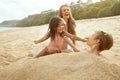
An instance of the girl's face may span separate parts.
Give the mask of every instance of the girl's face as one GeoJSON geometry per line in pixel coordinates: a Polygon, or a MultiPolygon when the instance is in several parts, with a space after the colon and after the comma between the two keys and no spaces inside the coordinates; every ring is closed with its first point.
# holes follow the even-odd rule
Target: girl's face
{"type": "Polygon", "coordinates": [[[58,33],[62,33],[62,32],[64,29],[65,25],[63,21],[60,21],[60,22],[57,28],[56,32],[58,33]]]}
{"type": "Polygon", "coordinates": [[[66,6],[63,6],[61,9],[62,17],[66,19],[68,19],[70,15],[70,8],[66,6]]]}

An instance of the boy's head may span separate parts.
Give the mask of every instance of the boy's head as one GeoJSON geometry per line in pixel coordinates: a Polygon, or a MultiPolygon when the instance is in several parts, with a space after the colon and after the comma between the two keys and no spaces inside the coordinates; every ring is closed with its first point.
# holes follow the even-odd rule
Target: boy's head
{"type": "Polygon", "coordinates": [[[97,50],[99,51],[108,50],[113,46],[113,37],[109,34],[105,32],[101,31],[98,31],[94,33],[89,39],[89,40],[87,44],[91,47],[95,45],[99,45],[98,46],[97,50]]]}

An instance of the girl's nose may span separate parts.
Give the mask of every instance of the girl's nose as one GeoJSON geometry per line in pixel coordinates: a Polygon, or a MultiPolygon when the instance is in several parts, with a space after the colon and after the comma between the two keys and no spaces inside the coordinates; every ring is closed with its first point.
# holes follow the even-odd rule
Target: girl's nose
{"type": "Polygon", "coordinates": [[[66,26],[62,25],[61,28],[64,28],[66,26]]]}

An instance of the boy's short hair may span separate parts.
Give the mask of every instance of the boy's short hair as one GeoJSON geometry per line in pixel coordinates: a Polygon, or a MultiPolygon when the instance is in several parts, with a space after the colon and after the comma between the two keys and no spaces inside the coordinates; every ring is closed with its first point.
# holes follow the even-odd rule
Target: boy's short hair
{"type": "Polygon", "coordinates": [[[99,44],[100,44],[98,49],[99,51],[108,50],[113,46],[113,37],[109,34],[103,31],[98,31],[96,32],[98,35],[96,38],[100,40],[99,44]]]}

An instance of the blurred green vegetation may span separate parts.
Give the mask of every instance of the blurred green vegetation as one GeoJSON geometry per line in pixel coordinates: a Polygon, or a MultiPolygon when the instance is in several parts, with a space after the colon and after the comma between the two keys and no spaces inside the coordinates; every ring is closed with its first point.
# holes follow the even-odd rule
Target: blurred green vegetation
{"type": "MultiPolygon", "coordinates": [[[[85,7],[78,6],[74,8],[75,7],[71,6],[72,14],[75,20],[86,19],[93,18],[97,18],[104,17],[113,16],[120,15],[120,0],[101,0],[101,2],[96,2],[98,3],[91,4],[85,7]]],[[[28,16],[28,17],[21,20],[19,22],[16,26],[24,27],[25,26],[37,26],[49,23],[50,18],[58,14],[58,11],[47,11],[49,12],[45,12],[38,14],[28,16]]]]}

